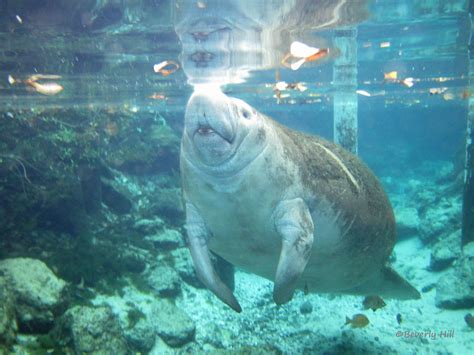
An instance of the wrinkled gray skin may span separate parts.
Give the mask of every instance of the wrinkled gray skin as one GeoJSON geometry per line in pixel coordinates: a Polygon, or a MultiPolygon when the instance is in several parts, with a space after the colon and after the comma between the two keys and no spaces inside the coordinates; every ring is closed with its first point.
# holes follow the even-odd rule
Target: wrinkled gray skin
{"type": "Polygon", "coordinates": [[[357,294],[374,294],[405,299],[419,297],[419,293],[385,264],[395,244],[395,223],[392,208],[377,179],[358,158],[334,144],[320,138],[289,130],[254,109],[243,101],[229,97],[218,91],[195,92],[187,104],[181,151],[181,168],[184,198],[186,206],[188,242],[197,274],[203,283],[223,301],[239,313],[241,308],[231,291],[219,278],[212,265],[209,255],[210,250],[236,266],[274,281],[274,301],[279,304],[289,301],[296,287],[312,291],[357,294]]]}

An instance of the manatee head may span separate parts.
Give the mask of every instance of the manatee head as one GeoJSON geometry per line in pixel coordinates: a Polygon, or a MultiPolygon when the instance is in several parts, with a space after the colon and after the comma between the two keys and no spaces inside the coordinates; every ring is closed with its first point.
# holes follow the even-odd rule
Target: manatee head
{"type": "Polygon", "coordinates": [[[196,168],[211,175],[230,176],[238,173],[246,167],[263,152],[267,145],[266,118],[242,100],[228,97],[218,89],[201,90],[194,93],[189,100],[186,108],[184,133],[182,143],[182,157],[196,168]]]}

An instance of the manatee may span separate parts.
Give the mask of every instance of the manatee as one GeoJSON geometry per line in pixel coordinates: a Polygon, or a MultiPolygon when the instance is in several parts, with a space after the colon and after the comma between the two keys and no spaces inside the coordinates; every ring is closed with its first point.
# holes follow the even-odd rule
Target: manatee
{"type": "Polygon", "coordinates": [[[273,298],[277,304],[288,303],[297,287],[312,292],[364,295],[372,294],[399,299],[415,299],[420,297],[418,291],[394,271],[387,263],[395,243],[396,227],[392,207],[379,181],[360,159],[334,143],[318,137],[291,130],[259,112],[242,100],[229,97],[218,90],[200,90],[193,93],[186,106],[185,125],[181,144],[180,163],[186,218],[187,240],[197,275],[204,285],[235,311],[240,312],[241,307],[230,289],[222,282],[211,261],[211,251],[237,267],[274,281],[273,298]]]}

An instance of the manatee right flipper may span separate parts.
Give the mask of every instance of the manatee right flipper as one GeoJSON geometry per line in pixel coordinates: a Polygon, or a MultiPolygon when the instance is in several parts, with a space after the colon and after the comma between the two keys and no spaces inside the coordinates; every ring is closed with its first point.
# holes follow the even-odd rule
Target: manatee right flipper
{"type": "Polygon", "coordinates": [[[278,304],[282,304],[287,302],[292,298],[297,281],[304,270],[309,260],[312,248],[314,227],[311,215],[304,201],[299,197],[294,199],[281,201],[277,206],[273,214],[273,218],[276,230],[280,236],[282,241],[282,247],[276,272],[273,295],[274,301],[278,304]]]}
{"type": "Polygon", "coordinates": [[[210,256],[210,252],[207,245],[207,241],[210,237],[210,233],[202,217],[194,206],[190,203],[186,203],[186,225],[189,247],[197,275],[201,282],[220,299],[238,313],[242,311],[241,307],[230,289],[225,285],[217,274],[212,264],[210,256]]]}
{"type": "Polygon", "coordinates": [[[366,295],[374,294],[385,297],[405,300],[412,299],[417,299],[421,298],[420,292],[389,266],[385,266],[370,279],[357,287],[346,291],[343,293],[366,295]]]}

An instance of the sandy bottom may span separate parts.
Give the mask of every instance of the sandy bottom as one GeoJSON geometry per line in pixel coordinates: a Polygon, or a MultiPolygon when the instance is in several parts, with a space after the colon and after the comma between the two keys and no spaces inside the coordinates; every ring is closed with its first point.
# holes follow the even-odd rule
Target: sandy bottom
{"type": "MultiPolygon", "coordinates": [[[[347,353],[450,354],[474,354],[474,331],[467,327],[464,318],[466,310],[455,311],[441,310],[435,306],[435,289],[422,294],[421,300],[409,301],[386,300],[387,306],[375,312],[361,309],[363,297],[349,296],[337,296],[297,293],[289,304],[278,307],[272,302],[272,283],[257,276],[237,271],[235,293],[243,309],[242,314],[237,314],[224,305],[208,291],[195,289],[183,284],[183,294],[177,301],[178,306],[185,310],[196,323],[196,344],[203,350],[226,349],[230,350],[251,346],[275,346],[285,353],[347,353]],[[346,315],[350,317],[357,313],[363,313],[369,318],[370,324],[364,328],[353,329],[344,325],[346,315]],[[310,302],[313,309],[310,314],[302,314],[299,307],[305,302],[310,302]],[[397,313],[403,317],[400,325],[396,319],[397,313]]],[[[395,249],[397,260],[393,267],[419,289],[425,286],[435,283],[442,274],[426,271],[429,264],[429,250],[425,248],[415,239],[399,242],[395,249]]]]}

